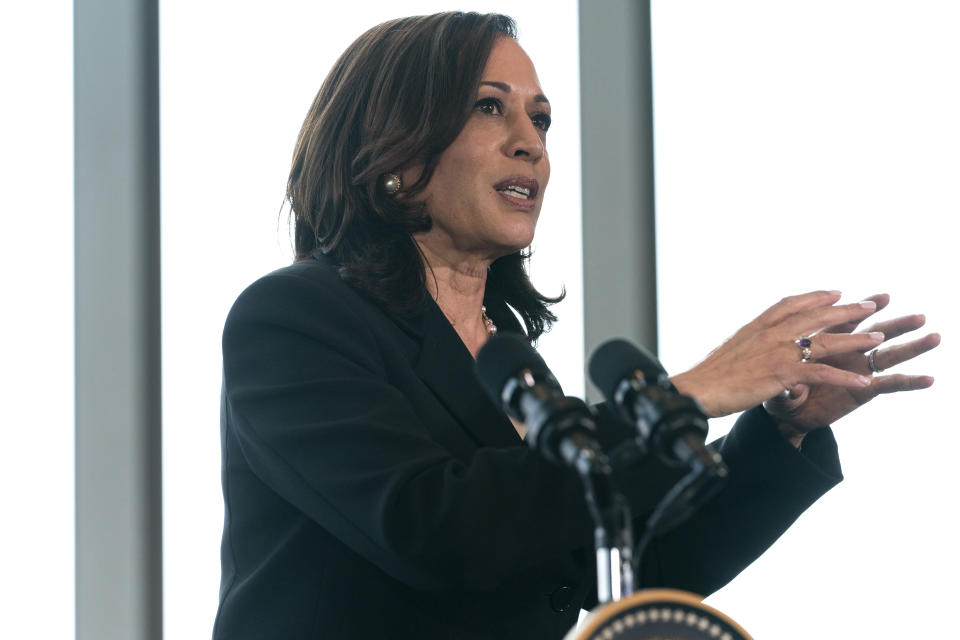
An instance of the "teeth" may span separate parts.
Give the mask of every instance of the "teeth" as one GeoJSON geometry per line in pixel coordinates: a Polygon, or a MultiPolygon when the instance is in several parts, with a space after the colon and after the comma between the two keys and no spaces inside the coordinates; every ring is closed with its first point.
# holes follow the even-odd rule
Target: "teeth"
{"type": "Polygon", "coordinates": [[[514,185],[512,185],[498,191],[508,195],[522,199],[528,199],[530,195],[530,189],[514,185]]]}

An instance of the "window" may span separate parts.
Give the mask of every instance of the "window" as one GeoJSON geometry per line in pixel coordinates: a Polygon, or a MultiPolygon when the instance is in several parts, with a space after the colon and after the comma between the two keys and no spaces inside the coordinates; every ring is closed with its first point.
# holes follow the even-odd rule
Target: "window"
{"type": "MultiPolygon", "coordinates": [[[[783,296],[821,288],[842,290],[849,303],[880,291],[892,294],[891,306],[880,318],[923,311],[929,322],[920,335],[953,327],[960,308],[946,284],[959,272],[952,234],[944,227],[959,212],[960,85],[954,81],[960,46],[955,36],[960,10],[948,3],[926,1],[903,5],[849,1],[808,3],[710,2],[655,3],[653,13],[654,100],[657,186],[660,356],[670,372],[689,368],[742,325],[783,296]]],[[[955,485],[953,455],[960,440],[951,415],[952,362],[948,334],[945,346],[895,370],[936,376],[933,389],[877,400],[835,425],[846,480],[807,512],[768,553],[710,601],[759,638],[939,636],[954,597],[949,577],[960,569],[956,526],[944,508],[955,485]]],[[[714,420],[712,437],[725,432],[733,421],[714,420]]]]}
{"type": "Polygon", "coordinates": [[[0,323],[2,366],[0,370],[0,419],[5,440],[0,450],[0,502],[4,510],[4,525],[0,530],[0,601],[5,602],[0,620],[0,637],[15,638],[34,637],[73,638],[74,618],[74,333],[72,5],[68,2],[36,4],[25,3],[5,12],[0,25],[0,58],[3,62],[4,98],[0,104],[0,209],[4,214],[4,232],[0,241],[0,269],[4,299],[0,323]]]}

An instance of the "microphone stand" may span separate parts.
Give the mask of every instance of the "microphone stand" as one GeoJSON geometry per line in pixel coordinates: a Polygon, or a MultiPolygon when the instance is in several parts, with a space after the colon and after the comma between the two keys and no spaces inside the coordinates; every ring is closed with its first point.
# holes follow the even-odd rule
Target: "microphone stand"
{"type": "Polygon", "coordinates": [[[591,447],[585,446],[577,447],[571,442],[565,444],[570,447],[570,458],[584,485],[586,502],[595,526],[594,537],[596,553],[597,587],[598,603],[605,604],[632,595],[634,588],[632,521],[628,504],[615,485],[611,466],[605,454],[591,447]]]}
{"type": "Polygon", "coordinates": [[[594,524],[594,541],[596,553],[597,595],[599,604],[610,603],[632,595],[642,556],[653,536],[663,533],[683,522],[718,492],[727,476],[727,468],[715,453],[709,451],[703,459],[695,455],[689,462],[691,468],[663,497],[648,519],[644,534],[634,547],[632,520],[628,503],[617,488],[608,458],[580,434],[574,434],[561,445],[563,455],[578,473],[584,486],[586,503],[594,524]]]}

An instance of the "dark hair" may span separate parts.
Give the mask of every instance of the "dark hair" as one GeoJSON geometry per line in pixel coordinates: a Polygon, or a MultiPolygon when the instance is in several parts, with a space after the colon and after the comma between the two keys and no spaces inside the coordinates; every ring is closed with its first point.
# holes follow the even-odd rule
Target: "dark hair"
{"type": "MultiPolygon", "coordinates": [[[[501,37],[517,38],[514,20],[504,15],[452,12],[398,19],[376,26],[359,37],[338,59],[316,96],[298,136],[286,194],[295,220],[296,260],[309,259],[317,250],[333,258],[346,282],[395,313],[412,314],[421,309],[427,295],[424,261],[412,234],[429,230],[432,222],[423,205],[410,199],[426,187],[444,150],[455,140],[470,116],[484,66],[496,40],[501,37]],[[390,197],[380,187],[380,176],[416,164],[424,167],[416,183],[404,186],[403,198],[390,197]]],[[[546,298],[533,287],[524,267],[529,254],[517,253],[495,260],[488,273],[486,297],[494,296],[511,306],[523,319],[530,340],[538,338],[557,318],[546,306],[563,298],[546,298]]]]}

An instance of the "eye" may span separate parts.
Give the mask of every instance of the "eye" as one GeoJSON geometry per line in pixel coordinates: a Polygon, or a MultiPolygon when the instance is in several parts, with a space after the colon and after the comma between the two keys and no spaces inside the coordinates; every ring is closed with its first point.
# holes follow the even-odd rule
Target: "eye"
{"type": "Polygon", "coordinates": [[[503,115],[503,110],[501,101],[497,98],[489,97],[478,100],[474,105],[475,110],[487,115],[503,115]]]}
{"type": "Polygon", "coordinates": [[[552,121],[550,114],[540,112],[531,116],[531,120],[535,127],[545,132],[550,128],[552,121]]]}

